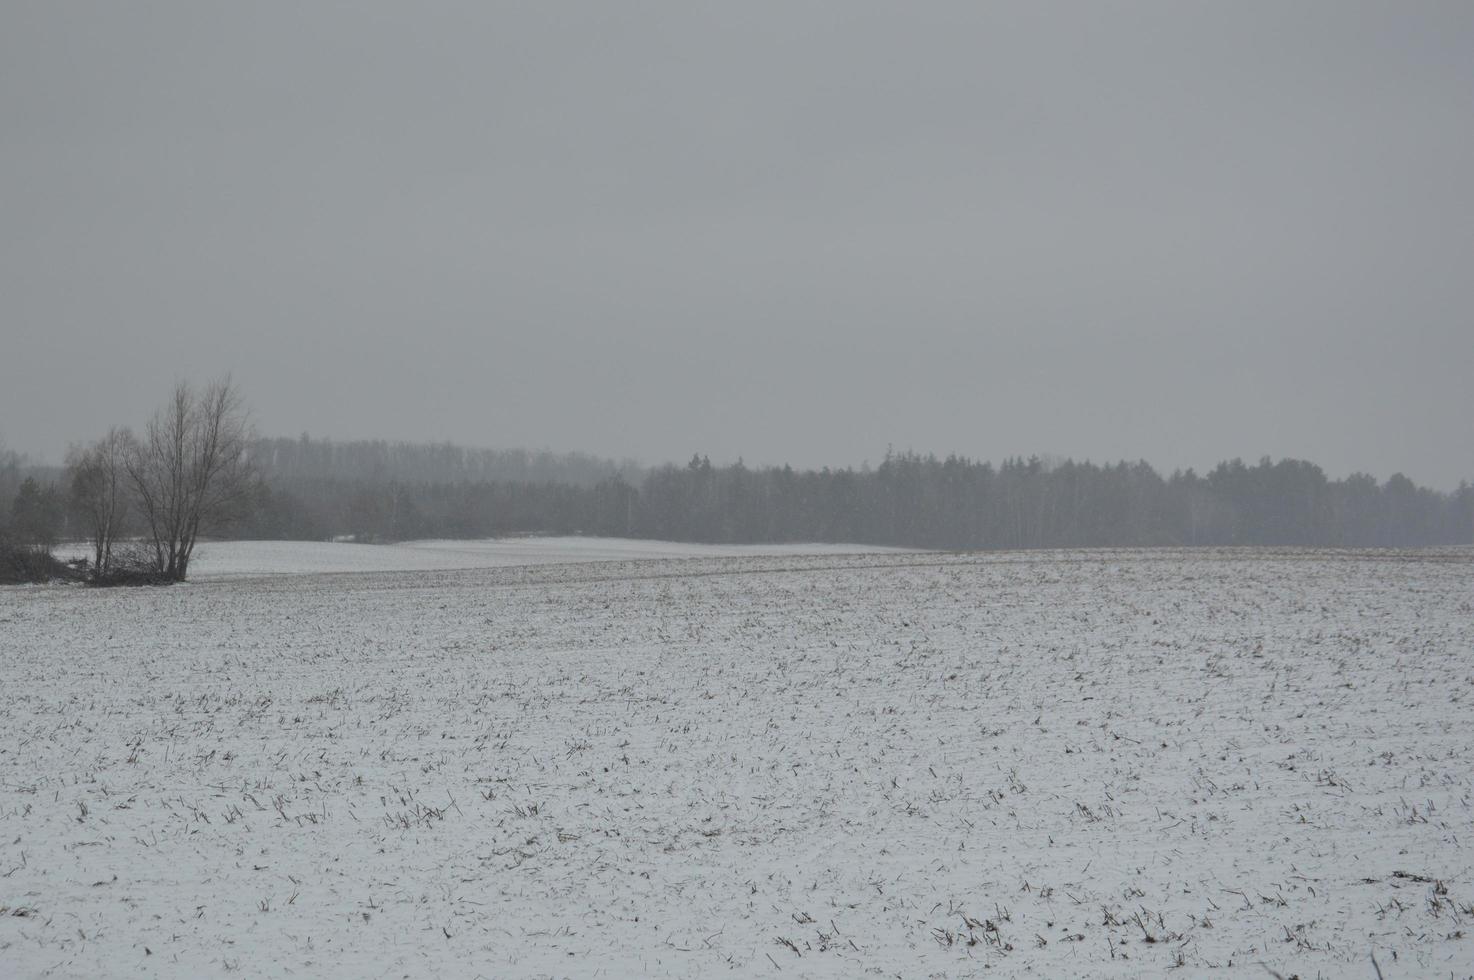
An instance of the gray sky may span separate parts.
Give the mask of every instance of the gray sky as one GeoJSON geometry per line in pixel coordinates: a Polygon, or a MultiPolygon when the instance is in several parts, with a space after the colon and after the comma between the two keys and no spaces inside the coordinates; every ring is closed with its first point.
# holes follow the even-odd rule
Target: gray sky
{"type": "Polygon", "coordinates": [[[993,458],[1034,452],[1104,459],[1145,457],[1164,469],[1267,454],[1314,458],[1336,476],[1358,469],[1449,487],[1474,473],[1474,3],[996,3],[97,3],[8,0],[0,13],[0,432],[11,447],[58,459],[67,443],[146,417],[175,378],[235,372],[262,433],[453,440],[479,445],[578,449],[654,462],[690,456],[815,465],[876,461],[888,445],[993,458]]]}

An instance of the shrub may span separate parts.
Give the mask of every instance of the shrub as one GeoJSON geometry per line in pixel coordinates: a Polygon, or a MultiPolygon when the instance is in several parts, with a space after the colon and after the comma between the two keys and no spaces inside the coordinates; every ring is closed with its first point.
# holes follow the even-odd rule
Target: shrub
{"type": "Polygon", "coordinates": [[[59,560],[48,551],[31,547],[16,546],[12,542],[0,540],[0,584],[16,584],[41,583],[60,580],[73,581],[83,578],[84,572],[59,560]]]}

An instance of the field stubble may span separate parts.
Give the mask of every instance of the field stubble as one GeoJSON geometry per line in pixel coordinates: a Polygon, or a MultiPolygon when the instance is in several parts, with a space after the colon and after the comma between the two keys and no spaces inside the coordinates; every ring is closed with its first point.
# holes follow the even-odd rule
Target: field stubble
{"type": "Polygon", "coordinates": [[[1474,798],[1474,554],[1198,552],[765,556],[228,580],[168,589],[94,591],[71,587],[0,589],[0,976],[715,976],[1200,975],[1369,976],[1455,976],[1474,975],[1474,798]]]}

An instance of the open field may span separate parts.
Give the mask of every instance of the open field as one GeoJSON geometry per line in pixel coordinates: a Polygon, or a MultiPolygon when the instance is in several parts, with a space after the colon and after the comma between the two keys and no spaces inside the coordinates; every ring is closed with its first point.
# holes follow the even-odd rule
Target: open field
{"type": "MultiPolygon", "coordinates": [[[[849,545],[817,544],[779,545],[716,545],[594,537],[533,536],[470,540],[422,540],[383,544],[295,541],[207,541],[200,544],[191,563],[190,580],[195,582],[278,574],[439,571],[514,566],[658,559],[865,553],[891,550],[849,545]]],[[[70,544],[56,551],[59,558],[90,557],[88,545],[70,544]]]]}
{"type": "Polygon", "coordinates": [[[239,567],[176,589],[0,588],[0,977],[951,976],[1375,976],[1372,954],[1387,978],[1474,976],[1474,551],[1435,552],[1095,551],[981,555],[756,553],[459,568],[249,577],[239,567]]]}

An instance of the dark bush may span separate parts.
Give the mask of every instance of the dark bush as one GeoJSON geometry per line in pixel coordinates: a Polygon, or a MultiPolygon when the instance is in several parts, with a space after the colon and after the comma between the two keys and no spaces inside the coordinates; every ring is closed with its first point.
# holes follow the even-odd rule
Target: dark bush
{"type": "Polygon", "coordinates": [[[83,572],[59,560],[48,551],[27,547],[20,547],[0,541],[0,584],[15,584],[42,583],[54,581],[77,581],[85,577],[83,572]]]}

